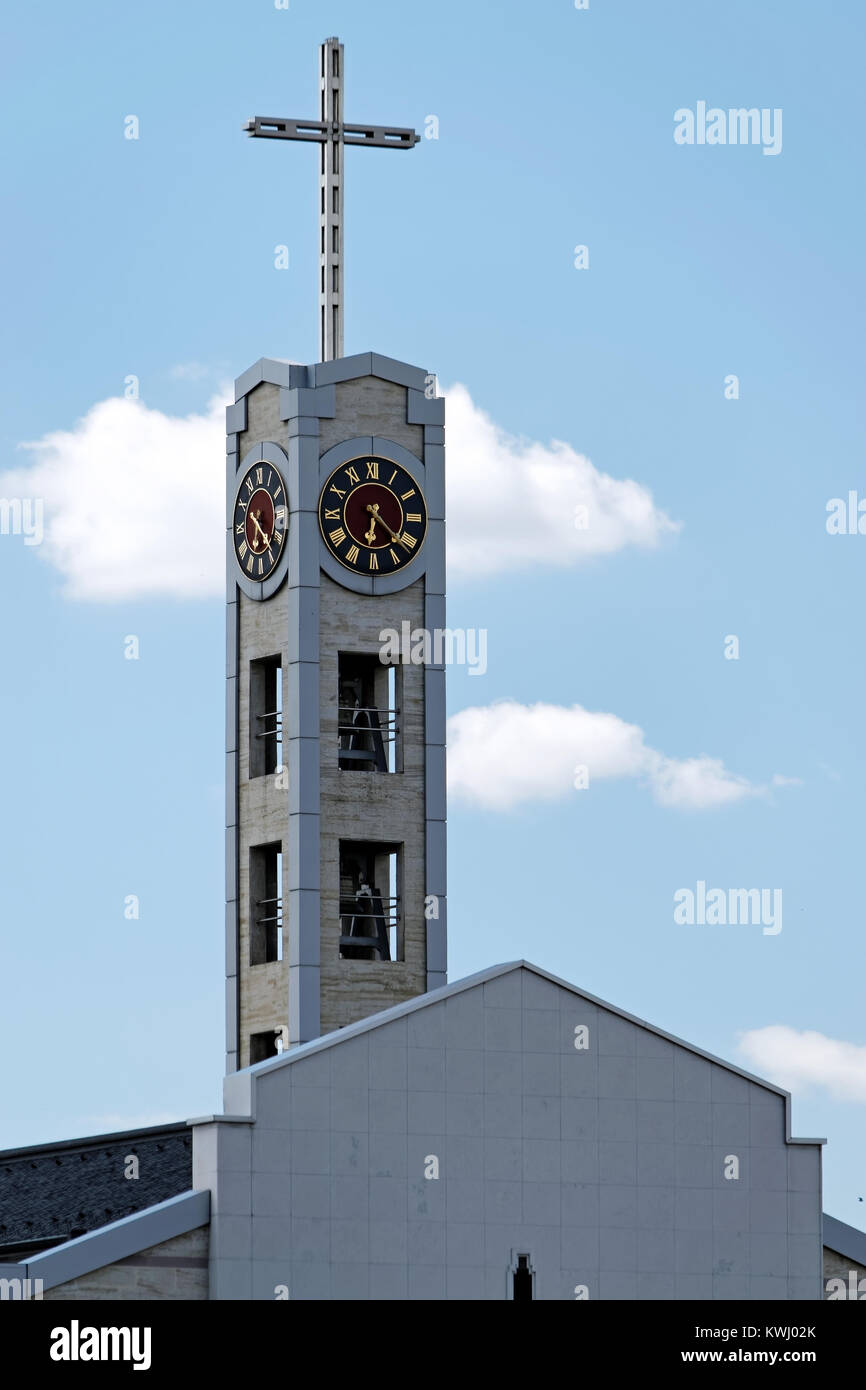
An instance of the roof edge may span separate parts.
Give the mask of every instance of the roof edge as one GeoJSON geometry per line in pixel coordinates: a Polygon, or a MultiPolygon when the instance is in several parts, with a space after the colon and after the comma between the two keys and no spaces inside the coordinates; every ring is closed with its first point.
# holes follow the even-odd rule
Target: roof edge
{"type": "Polygon", "coordinates": [[[823,1245],[862,1266],[866,1266],[866,1232],[823,1212],[823,1245]]]}
{"type": "Polygon", "coordinates": [[[4,1271],[14,1271],[14,1277],[41,1280],[43,1289],[49,1289],[138,1253],[142,1250],[205,1225],[210,1221],[210,1192],[192,1190],[57,1246],[16,1265],[3,1265],[4,1271]]]}
{"type": "MultiPolygon", "coordinates": [[[[358,1036],[483,983],[520,969],[525,969],[585,1000],[759,1086],[784,1098],[786,1107],[786,1143],[823,1145],[827,1139],[815,1137],[793,1137],[791,1126],[791,1096],[790,1092],[647,1021],[583,989],[524,959],[493,966],[383,1011],[249,1067],[230,1074],[224,1080],[227,1103],[230,1097],[235,1115],[241,1110],[247,1089],[252,1093],[255,1081],[260,1073],[295,1063],[350,1038],[358,1036]]],[[[254,1114],[254,1096],[252,1106],[246,1113],[254,1114]]]]}

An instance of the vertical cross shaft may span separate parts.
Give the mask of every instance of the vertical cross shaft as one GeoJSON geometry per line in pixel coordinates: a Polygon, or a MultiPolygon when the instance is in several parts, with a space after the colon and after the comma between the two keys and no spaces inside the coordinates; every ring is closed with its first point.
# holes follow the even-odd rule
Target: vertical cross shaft
{"type": "Polygon", "coordinates": [[[343,175],[342,144],[343,94],[343,45],[335,38],[329,38],[320,47],[320,96],[321,120],[328,130],[321,148],[320,202],[320,280],[319,303],[321,361],[327,361],[342,357],[344,350],[343,277],[343,175]]]}
{"type": "Polygon", "coordinates": [[[319,276],[319,314],[320,360],[327,361],[342,356],[344,351],[344,204],[343,165],[345,144],[367,145],[385,148],[412,149],[421,137],[412,129],[369,125],[347,125],[344,120],[343,97],[344,66],[343,46],[337,38],[329,38],[320,47],[320,120],[306,122],[289,118],[255,117],[243,126],[251,136],[317,142],[321,144],[319,216],[320,227],[319,276]]]}

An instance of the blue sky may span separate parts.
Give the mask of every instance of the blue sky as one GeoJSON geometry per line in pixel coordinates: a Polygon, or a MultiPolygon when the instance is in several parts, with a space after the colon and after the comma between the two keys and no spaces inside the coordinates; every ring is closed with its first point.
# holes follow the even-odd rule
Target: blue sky
{"type": "Polygon", "coordinates": [[[6,305],[0,496],[18,496],[41,459],[49,545],[0,534],[0,588],[5,660],[0,715],[4,735],[1,1145],[9,1146],[214,1110],[219,1104],[223,1034],[223,604],[210,582],[176,581],[166,558],[174,524],[165,468],[200,514],[203,574],[222,467],[215,402],[226,383],[262,355],[315,359],[315,151],[244,137],[250,115],[316,116],[316,45],[334,32],[346,43],[348,120],[440,127],[412,153],[347,152],[347,352],[373,349],[429,368],[470,403],[449,415],[456,565],[449,578],[449,623],[488,631],[488,673],[449,673],[449,714],[512,702],[514,763],[539,765],[528,706],[606,714],[675,767],[710,758],[736,794],[665,803],[646,758],[577,792],[563,787],[561,766],[509,806],[454,795],[450,808],[450,976],[522,956],[698,1045],[794,1087],[794,1133],[825,1136],[825,1207],[862,1226],[866,1037],[863,1020],[862,832],[866,778],[862,582],[866,537],[826,533],[827,501],[866,489],[863,461],[862,327],[864,312],[861,75],[866,16],[858,3],[589,3],[346,3],[220,1],[72,7],[52,1],[6,17],[4,97],[8,206],[3,228],[6,305]],[[588,556],[555,525],[548,546],[512,502],[532,446],[564,466],[635,483],[654,516],[588,556]],[[783,148],[676,145],[673,112],[698,103],[783,110],[783,148]],[[784,929],[675,924],[673,894],[695,885],[782,888],[784,929]],[[473,486],[512,468],[488,570],[472,569],[473,486]],[[83,525],[63,550],[50,526],[83,525]],[[139,378],[141,402],[123,400],[128,376],[139,378]],[[290,247],[289,270],[273,268],[277,244],[290,247]],[[126,636],[139,637],[140,660],[124,660],[126,636]],[[589,247],[589,269],[574,269],[575,245],[589,247]],[[739,660],[724,659],[726,636],[739,637],[739,660]],[[123,138],[128,115],[140,118],[139,140],[123,138]],[[123,916],[129,894],[141,900],[138,921],[123,916]],[[739,377],[739,399],[724,398],[727,375],[739,377]]]}

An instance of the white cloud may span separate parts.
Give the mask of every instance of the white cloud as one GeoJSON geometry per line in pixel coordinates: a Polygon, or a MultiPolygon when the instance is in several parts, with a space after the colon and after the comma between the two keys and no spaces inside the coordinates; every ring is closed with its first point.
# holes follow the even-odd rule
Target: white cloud
{"type": "Polygon", "coordinates": [[[2,495],[40,497],[45,503],[45,540],[39,552],[64,576],[68,597],[100,601],[153,597],[202,598],[223,593],[225,554],[224,398],[215,395],[205,414],[172,417],[132,399],[112,398],[95,405],[70,431],[56,431],[23,446],[33,455],[32,465],[5,473],[0,480],[2,495]]]}
{"type": "Polygon", "coordinates": [[[823,1089],[835,1100],[866,1102],[866,1047],[831,1038],[817,1031],[801,1031],[782,1025],[774,1025],[740,1033],[737,1047],[751,1069],[789,1090],[802,1094],[817,1089],[823,1089]]]}
{"type": "MultiPolygon", "coordinates": [[[[69,430],[56,430],[24,446],[32,461],[0,476],[1,496],[42,498],[46,517],[45,541],[37,552],[63,575],[68,597],[96,601],[153,597],[200,598],[220,596],[224,589],[224,399],[215,395],[205,412],[177,418],[148,407],[141,401],[115,397],[98,403],[69,430]]],[[[654,506],[650,493],[635,481],[611,479],[563,442],[544,445],[507,434],[473,403],[465,387],[458,385],[448,392],[448,442],[449,564],[452,574],[483,575],[535,565],[571,566],[588,556],[612,552],[629,545],[652,546],[677,526],[654,506]],[[587,507],[587,530],[576,530],[573,517],[577,506],[587,507]]],[[[204,368],[188,362],[171,369],[175,378],[195,380],[204,368]]]]}
{"type": "Polygon", "coordinates": [[[665,533],[677,531],[680,527],[655,506],[649,490],[631,479],[619,480],[598,471],[588,459],[560,440],[545,444],[508,434],[474,403],[465,387],[458,384],[446,392],[446,414],[448,433],[447,495],[449,571],[461,575],[485,575],[535,565],[567,567],[593,556],[612,553],[628,546],[655,547],[665,533]],[[585,507],[585,530],[575,526],[577,507],[585,507]]]}
{"type": "Polygon", "coordinates": [[[703,755],[681,760],[667,757],[646,745],[642,729],[608,713],[588,711],[579,705],[564,707],[541,703],[528,706],[507,699],[488,706],[467,708],[448,720],[448,774],[450,795],[484,808],[505,811],[525,802],[558,800],[574,790],[576,767],[587,768],[590,787],[595,780],[629,777],[645,782],[660,805],[688,810],[713,808],[765,793],[764,789],[728,771],[720,760],[703,755]]]}

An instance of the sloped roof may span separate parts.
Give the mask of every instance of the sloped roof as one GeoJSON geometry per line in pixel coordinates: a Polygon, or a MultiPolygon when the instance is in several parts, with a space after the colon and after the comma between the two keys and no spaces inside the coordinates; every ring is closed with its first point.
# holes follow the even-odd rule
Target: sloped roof
{"type": "Polygon", "coordinates": [[[191,1137],[184,1121],[173,1124],[63,1141],[0,1152],[0,1258],[11,1249],[33,1249],[67,1240],[187,1191],[191,1187],[192,1169],[191,1137]],[[139,1159],[139,1177],[134,1181],[124,1177],[125,1158],[134,1153],[139,1159]]]}
{"type": "Polygon", "coordinates": [[[823,1217],[823,1242],[824,1246],[866,1268],[866,1233],[844,1222],[825,1213],[823,1217]]]}

